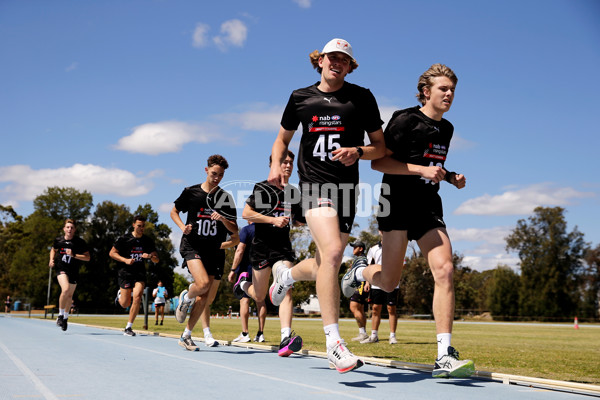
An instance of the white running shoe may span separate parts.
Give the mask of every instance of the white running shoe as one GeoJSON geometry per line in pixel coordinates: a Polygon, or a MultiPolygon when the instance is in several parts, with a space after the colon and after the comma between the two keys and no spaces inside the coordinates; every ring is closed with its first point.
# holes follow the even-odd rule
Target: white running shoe
{"type": "Polygon", "coordinates": [[[359,256],[354,259],[350,269],[345,273],[342,279],[341,285],[341,289],[344,296],[348,298],[352,296],[355,291],[362,283],[356,279],[356,270],[360,267],[367,267],[368,265],[366,256],[359,256]]]}
{"type": "Polygon", "coordinates": [[[435,361],[432,377],[437,378],[469,378],[475,371],[473,360],[459,360],[459,352],[450,345],[448,348],[448,354],[443,356],[435,361]]]}
{"type": "Polygon", "coordinates": [[[233,342],[243,343],[250,342],[251,340],[250,336],[248,334],[244,335],[242,334],[244,333],[240,333],[240,335],[234,339],[233,338],[233,342]]]}
{"type": "Polygon", "coordinates": [[[334,346],[327,349],[327,354],[330,366],[335,368],[339,373],[345,373],[361,367],[365,363],[356,356],[354,356],[346,346],[344,340],[338,340],[334,346]]]}
{"type": "Polygon", "coordinates": [[[375,343],[379,342],[379,340],[378,336],[370,336],[365,339],[359,342],[362,344],[375,343]]]}
{"type": "Polygon", "coordinates": [[[188,309],[192,307],[195,302],[195,298],[184,301],[184,297],[188,292],[188,290],[183,290],[179,297],[179,302],[178,306],[175,311],[176,320],[180,323],[184,322],[187,316],[188,309]]]}
{"type": "Polygon", "coordinates": [[[365,333],[359,333],[359,335],[358,336],[351,339],[353,341],[359,341],[359,342],[364,340],[368,338],[369,336],[365,333]]]}
{"type": "Polygon", "coordinates": [[[191,337],[192,336],[181,336],[179,340],[178,344],[184,348],[189,351],[199,351],[199,347],[194,343],[191,337]]]}
{"type": "Polygon", "coordinates": [[[212,335],[208,335],[204,337],[205,346],[210,347],[216,347],[220,344],[219,343],[218,341],[214,339],[212,335]]]}
{"type": "Polygon", "coordinates": [[[389,344],[397,344],[397,340],[395,336],[394,337],[390,337],[389,340],[389,344]]]}
{"type": "Polygon", "coordinates": [[[273,282],[269,290],[269,296],[271,301],[274,306],[278,306],[280,305],[291,286],[287,286],[283,284],[282,279],[282,274],[287,268],[283,262],[284,261],[278,261],[273,265],[272,270],[273,278],[273,282]]]}
{"type": "Polygon", "coordinates": [[[254,339],[254,342],[265,342],[264,334],[259,334],[261,335],[256,335],[254,339]]]}

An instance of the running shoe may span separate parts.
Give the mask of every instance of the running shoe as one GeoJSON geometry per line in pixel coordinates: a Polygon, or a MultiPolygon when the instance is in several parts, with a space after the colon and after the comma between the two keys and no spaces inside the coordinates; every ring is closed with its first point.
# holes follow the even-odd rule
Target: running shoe
{"type": "Polygon", "coordinates": [[[394,337],[390,337],[389,340],[389,344],[397,344],[397,340],[395,336],[394,337]]]}
{"type": "Polygon", "coordinates": [[[219,344],[219,342],[213,338],[214,337],[210,334],[204,337],[205,346],[208,347],[217,347],[219,344]]]}
{"type": "Polygon", "coordinates": [[[283,357],[287,357],[293,353],[298,351],[302,349],[303,342],[301,337],[299,335],[295,335],[295,332],[292,331],[290,336],[286,337],[281,341],[278,352],[278,356],[283,357]]]}
{"type": "Polygon", "coordinates": [[[469,378],[475,371],[474,362],[471,360],[459,360],[459,352],[450,345],[448,348],[448,354],[443,356],[435,361],[432,377],[437,378],[469,378]]]}
{"type": "Polygon", "coordinates": [[[184,322],[186,318],[188,310],[192,307],[195,302],[195,298],[184,301],[185,296],[188,292],[188,290],[183,290],[179,297],[179,304],[175,311],[176,320],[180,323],[184,322]]]}
{"type": "Polygon", "coordinates": [[[181,336],[179,340],[178,344],[184,348],[189,351],[199,351],[199,347],[194,343],[191,337],[192,336],[181,336]]]}
{"type": "Polygon", "coordinates": [[[269,296],[271,301],[274,306],[279,306],[285,297],[288,291],[291,287],[291,285],[289,286],[284,285],[282,281],[282,274],[287,268],[283,262],[276,262],[272,269],[273,278],[273,282],[269,290],[269,296]]]}
{"type": "Polygon", "coordinates": [[[362,344],[375,343],[379,342],[379,340],[378,336],[372,336],[372,335],[361,341],[359,342],[362,344]]]}
{"type": "Polygon", "coordinates": [[[124,329],[124,334],[125,336],[129,336],[133,337],[137,335],[136,334],[132,329],[131,327],[124,329]]]}
{"type": "Polygon", "coordinates": [[[163,321],[161,319],[160,324],[161,325],[163,325],[163,321]]]}
{"type": "Polygon", "coordinates": [[[354,259],[350,269],[345,273],[342,279],[341,286],[342,292],[345,297],[349,298],[362,283],[356,279],[356,270],[360,267],[366,267],[368,266],[366,257],[362,256],[359,256],[354,259]]]}
{"type": "Polygon", "coordinates": [[[239,336],[234,339],[233,338],[233,342],[237,342],[242,343],[250,342],[251,340],[250,336],[246,333],[246,336],[242,331],[239,336]]]}
{"type": "Polygon", "coordinates": [[[56,323],[57,326],[61,328],[62,328],[63,315],[59,315],[57,318],[56,323]]]}
{"type": "Polygon", "coordinates": [[[359,342],[368,338],[369,336],[365,333],[359,333],[359,335],[358,336],[351,339],[353,341],[359,341],[359,342]]]}
{"type": "Polygon", "coordinates": [[[68,318],[63,318],[61,323],[61,327],[62,331],[66,331],[68,327],[68,318]]]}
{"type": "Polygon", "coordinates": [[[239,276],[237,281],[233,287],[233,292],[235,296],[238,300],[241,300],[244,296],[246,294],[241,287],[241,283],[247,281],[248,281],[248,276],[249,276],[247,272],[242,272],[239,276]]]}
{"type": "Polygon", "coordinates": [[[348,350],[345,343],[342,339],[337,341],[333,347],[327,349],[327,354],[330,366],[331,367],[336,369],[340,373],[345,373],[359,368],[364,365],[363,361],[356,356],[351,353],[349,349],[348,350]]]}
{"type": "Polygon", "coordinates": [[[260,335],[258,334],[255,336],[254,341],[255,342],[265,342],[264,334],[261,333],[260,335]]]}

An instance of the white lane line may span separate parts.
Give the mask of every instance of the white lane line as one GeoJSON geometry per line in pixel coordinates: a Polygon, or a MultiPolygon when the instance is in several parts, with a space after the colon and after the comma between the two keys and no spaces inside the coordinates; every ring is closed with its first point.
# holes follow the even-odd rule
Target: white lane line
{"type": "Polygon", "coordinates": [[[114,345],[118,345],[164,356],[205,365],[210,367],[223,369],[229,371],[253,376],[274,381],[282,382],[291,385],[299,386],[310,389],[319,393],[328,393],[355,399],[366,400],[372,400],[372,399],[362,396],[350,394],[349,392],[337,391],[326,388],[289,380],[245,370],[199,360],[189,358],[169,353],[162,352],[141,347],[129,345],[99,338],[94,337],[89,339],[105,342],[114,345]]]}
{"type": "Polygon", "coordinates": [[[54,395],[50,389],[44,385],[40,379],[17,357],[0,341],[0,347],[4,352],[24,375],[31,380],[35,387],[45,399],[50,400],[58,400],[58,397],[54,395]]]}

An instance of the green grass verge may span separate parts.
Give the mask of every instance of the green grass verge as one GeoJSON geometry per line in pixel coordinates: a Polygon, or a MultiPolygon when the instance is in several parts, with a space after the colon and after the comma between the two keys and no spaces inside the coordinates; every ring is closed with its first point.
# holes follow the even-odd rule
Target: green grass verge
{"type": "MultiPolygon", "coordinates": [[[[600,327],[581,325],[577,331],[572,325],[500,323],[474,324],[455,322],[452,343],[460,352],[461,357],[474,360],[477,370],[591,384],[600,384],[600,327]]],[[[437,349],[435,341],[435,324],[431,321],[399,320],[397,331],[397,345],[388,344],[389,328],[387,320],[382,321],[379,333],[380,343],[364,344],[349,341],[359,333],[354,320],[340,320],[340,331],[354,353],[358,355],[426,364],[433,364],[437,349]]],[[[293,328],[304,340],[304,349],[325,352],[325,346],[321,320],[306,318],[296,318],[293,322],[293,328]]],[[[211,330],[215,338],[221,340],[231,340],[238,336],[241,330],[240,319],[211,318],[211,330]]],[[[68,321],[101,326],[124,328],[128,316],[101,317],[77,316],[71,315],[68,321]]],[[[154,326],[154,316],[150,316],[148,327],[150,331],[180,335],[185,325],[178,324],[172,316],[167,317],[163,326],[154,326]]],[[[279,320],[267,319],[264,335],[268,345],[279,346],[280,336],[279,320]]],[[[253,339],[259,325],[256,317],[249,320],[249,333],[253,339]]],[[[144,318],[141,314],[134,323],[134,330],[142,330],[144,318]]],[[[194,328],[194,336],[203,337],[201,323],[194,328]]],[[[370,333],[370,320],[366,328],[370,333]]]]}

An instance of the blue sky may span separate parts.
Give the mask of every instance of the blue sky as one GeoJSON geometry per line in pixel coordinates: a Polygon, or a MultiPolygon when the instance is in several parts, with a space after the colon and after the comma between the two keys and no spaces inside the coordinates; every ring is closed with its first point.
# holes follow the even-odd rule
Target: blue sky
{"type": "MultiPolygon", "coordinates": [[[[32,200],[48,186],[70,186],[93,193],[95,204],[108,199],[134,208],[147,202],[160,212],[160,219],[174,228],[173,239],[178,242],[179,232],[167,214],[183,187],[203,181],[206,157],[219,152],[231,162],[223,182],[241,197],[249,182],[265,179],[268,174],[267,159],[280,122],[281,113],[292,90],[312,84],[320,78],[309,63],[308,54],[336,36],[350,41],[360,67],[346,78],[373,91],[386,124],[393,110],[417,105],[415,96],[418,76],[434,63],[441,62],[453,68],[459,78],[454,104],[446,116],[456,127],[446,167],[467,176],[467,187],[461,190],[442,184],[445,218],[455,250],[465,256],[465,263],[481,271],[501,263],[517,267],[517,256],[506,252],[503,238],[537,206],[564,206],[569,231],[576,226],[593,246],[600,244],[598,157],[600,132],[595,120],[600,104],[595,84],[600,57],[600,3],[594,0],[536,1],[346,1],[304,0],[207,2],[187,0],[141,1],[29,1],[3,0],[0,4],[0,204],[13,205],[22,216],[32,212],[32,200]]],[[[381,174],[371,170],[368,162],[361,162],[361,181],[370,187],[381,181],[381,174]]],[[[374,204],[377,195],[367,190],[359,223],[366,227],[370,204],[374,204]]],[[[296,134],[291,149],[297,148],[300,134],[296,134]]]]}

